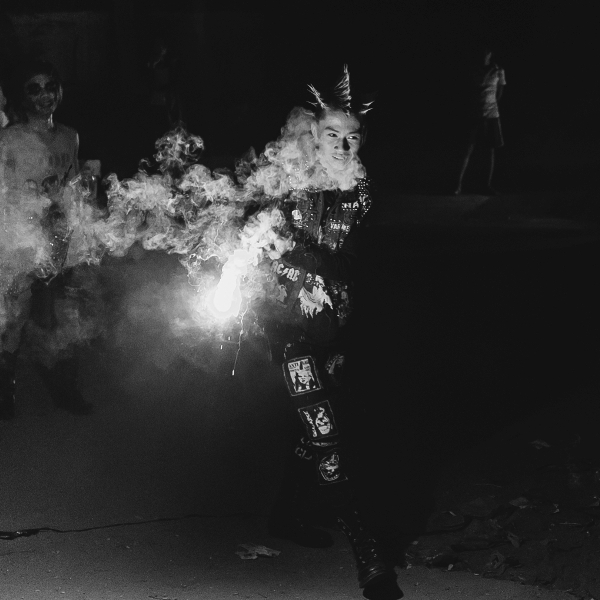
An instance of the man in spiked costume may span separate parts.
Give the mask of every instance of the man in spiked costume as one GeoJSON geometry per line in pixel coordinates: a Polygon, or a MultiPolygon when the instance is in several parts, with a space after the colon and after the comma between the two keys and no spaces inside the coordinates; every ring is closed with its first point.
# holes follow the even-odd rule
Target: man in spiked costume
{"type": "Polygon", "coordinates": [[[341,377],[344,360],[344,331],[352,306],[352,281],[357,259],[357,244],[371,201],[369,181],[357,155],[365,136],[364,117],[371,103],[352,109],[348,68],[344,66],[344,74],[332,91],[331,97],[323,98],[313,86],[308,87],[314,97],[316,110],[293,109],[288,121],[287,129],[293,121],[306,123],[304,137],[309,139],[314,159],[309,170],[311,175],[302,187],[293,189],[284,202],[284,210],[294,234],[295,246],[273,265],[279,287],[279,300],[287,313],[286,324],[272,327],[269,337],[273,347],[283,347],[283,375],[297,415],[300,441],[288,461],[281,490],[270,515],[269,530],[272,535],[309,547],[326,547],[334,544],[331,535],[313,525],[307,517],[303,489],[316,474],[320,495],[337,519],[339,525],[350,541],[357,563],[359,584],[365,597],[393,599],[402,597],[393,568],[383,559],[379,545],[362,518],[347,470],[347,460],[340,433],[340,411],[345,393],[341,377]]]}

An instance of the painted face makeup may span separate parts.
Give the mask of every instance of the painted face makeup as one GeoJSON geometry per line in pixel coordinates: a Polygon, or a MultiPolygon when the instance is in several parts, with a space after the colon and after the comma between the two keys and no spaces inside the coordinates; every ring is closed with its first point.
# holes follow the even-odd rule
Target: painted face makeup
{"type": "Polygon", "coordinates": [[[58,106],[60,99],[60,84],[54,79],[45,74],[41,74],[33,77],[24,85],[25,99],[24,105],[27,112],[31,114],[45,117],[53,114],[58,106]]]}
{"type": "Polygon", "coordinates": [[[316,127],[316,136],[319,147],[319,158],[324,166],[335,171],[344,171],[356,156],[361,146],[361,138],[360,125],[357,118],[352,115],[348,115],[341,111],[327,111],[323,119],[319,121],[316,127]]]}
{"type": "Polygon", "coordinates": [[[59,85],[54,81],[53,80],[41,85],[36,82],[30,83],[26,85],[26,91],[27,95],[32,96],[39,96],[43,92],[47,92],[51,94],[58,93],[59,85]]]}

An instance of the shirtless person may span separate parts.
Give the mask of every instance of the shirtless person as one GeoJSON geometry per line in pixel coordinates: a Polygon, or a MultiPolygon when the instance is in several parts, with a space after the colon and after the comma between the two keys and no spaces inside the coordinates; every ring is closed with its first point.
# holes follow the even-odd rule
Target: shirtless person
{"type": "MultiPolygon", "coordinates": [[[[0,418],[11,418],[14,414],[15,378],[15,365],[25,322],[30,316],[38,326],[49,332],[56,326],[55,300],[64,290],[65,280],[69,275],[60,271],[68,246],[65,215],[61,205],[65,186],[78,173],[78,135],[75,130],[54,121],[54,114],[62,99],[63,89],[58,73],[50,63],[43,61],[33,61],[21,69],[20,84],[17,88],[16,109],[17,121],[0,131],[0,185],[3,193],[10,197],[11,192],[28,192],[52,203],[44,220],[44,228],[52,247],[53,275],[45,279],[30,277],[31,289],[22,285],[3,298],[8,309],[9,321],[0,341],[0,418]]],[[[77,390],[75,362],[71,359],[57,361],[51,368],[39,367],[55,406],[76,414],[89,414],[91,406],[85,402],[77,390]]]]}

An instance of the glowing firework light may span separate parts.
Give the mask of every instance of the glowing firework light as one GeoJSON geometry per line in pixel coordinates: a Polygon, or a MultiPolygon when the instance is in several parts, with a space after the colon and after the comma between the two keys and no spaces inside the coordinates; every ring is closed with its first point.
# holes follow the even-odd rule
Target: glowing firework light
{"type": "MultiPolygon", "coordinates": [[[[264,210],[251,218],[241,231],[240,238],[240,248],[235,249],[224,264],[219,282],[211,299],[211,303],[217,315],[224,317],[235,316],[239,313],[242,301],[241,283],[245,280],[247,297],[257,296],[258,290],[252,288],[251,282],[245,279],[251,270],[255,280],[261,278],[260,267],[264,261],[270,262],[281,257],[286,251],[292,249],[294,244],[290,236],[283,235],[282,230],[285,224],[285,218],[281,210],[274,207],[269,210],[264,210]]],[[[264,280],[258,285],[264,289],[264,280]]]]}
{"type": "Polygon", "coordinates": [[[242,299],[240,288],[240,281],[243,276],[246,275],[249,256],[248,252],[238,248],[223,266],[221,277],[212,297],[211,306],[217,316],[221,318],[226,318],[232,316],[237,316],[241,307],[242,299]]]}

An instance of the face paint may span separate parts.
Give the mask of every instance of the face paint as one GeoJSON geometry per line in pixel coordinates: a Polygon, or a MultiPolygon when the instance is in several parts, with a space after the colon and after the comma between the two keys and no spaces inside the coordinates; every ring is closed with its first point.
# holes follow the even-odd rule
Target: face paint
{"type": "Polygon", "coordinates": [[[324,117],[316,124],[316,138],[318,146],[318,156],[323,166],[336,172],[346,170],[357,155],[361,145],[360,125],[357,118],[353,114],[348,115],[341,111],[327,111],[324,117]]]}
{"type": "Polygon", "coordinates": [[[60,100],[60,85],[56,80],[44,74],[39,74],[28,80],[24,87],[24,106],[28,114],[43,117],[50,117],[56,110],[60,100]]]}

